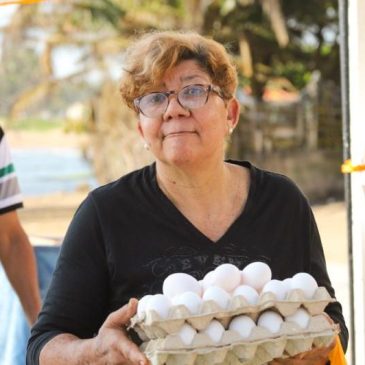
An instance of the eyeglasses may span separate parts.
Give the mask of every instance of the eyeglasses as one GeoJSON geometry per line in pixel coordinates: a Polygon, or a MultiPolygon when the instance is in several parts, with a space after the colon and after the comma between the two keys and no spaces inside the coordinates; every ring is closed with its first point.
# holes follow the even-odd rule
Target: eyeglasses
{"type": "Polygon", "coordinates": [[[219,87],[211,85],[207,85],[193,84],[194,85],[189,85],[183,88],[179,91],[153,92],[134,99],[134,104],[138,111],[147,117],[152,118],[161,117],[166,111],[169,105],[170,95],[175,95],[179,104],[184,108],[190,110],[199,108],[206,104],[208,100],[210,92],[214,92],[223,99],[222,93],[219,87]]]}

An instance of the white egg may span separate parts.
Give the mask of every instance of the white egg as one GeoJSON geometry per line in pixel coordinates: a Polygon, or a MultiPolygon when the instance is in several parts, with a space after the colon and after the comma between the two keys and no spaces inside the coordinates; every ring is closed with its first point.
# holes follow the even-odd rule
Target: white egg
{"type": "Polygon", "coordinates": [[[220,322],[216,320],[212,320],[209,324],[201,333],[203,333],[210,337],[210,338],[213,342],[218,343],[221,339],[225,331],[224,327],[223,326],[220,322]]]}
{"type": "Polygon", "coordinates": [[[272,275],[270,267],[266,263],[260,262],[253,262],[245,267],[242,271],[242,284],[250,286],[260,292],[262,288],[267,282],[271,280],[272,275]]]}
{"type": "Polygon", "coordinates": [[[171,302],[168,297],[162,294],[157,294],[152,296],[153,297],[148,300],[146,307],[146,312],[153,310],[157,312],[160,316],[160,317],[165,319],[168,318],[169,311],[171,306],[171,302]]]}
{"type": "Polygon", "coordinates": [[[242,296],[246,299],[248,303],[252,305],[256,305],[258,301],[259,297],[259,295],[255,289],[247,285],[240,285],[234,290],[233,295],[234,297],[238,296],[242,296]]]}
{"type": "Polygon", "coordinates": [[[288,322],[290,322],[298,324],[301,328],[305,329],[308,326],[311,316],[308,311],[303,308],[299,308],[291,315],[285,317],[285,321],[288,322]]]}
{"type": "Polygon", "coordinates": [[[197,332],[193,327],[186,323],[184,323],[180,330],[179,330],[177,334],[185,345],[189,345],[192,343],[197,332]]]}
{"type": "Polygon", "coordinates": [[[199,295],[201,295],[201,287],[196,279],[190,275],[183,273],[175,273],[170,275],[164,280],[163,285],[163,294],[171,299],[176,296],[188,291],[194,292],[199,295]]]}
{"type": "Polygon", "coordinates": [[[291,290],[291,283],[292,279],[291,278],[287,278],[282,281],[283,283],[286,287],[287,292],[290,292],[291,290]]]}
{"type": "Polygon", "coordinates": [[[299,289],[303,291],[305,298],[310,299],[312,298],[315,292],[318,287],[318,285],[315,279],[310,274],[303,272],[295,274],[292,278],[291,283],[291,288],[294,289],[299,289]]]}
{"type": "Polygon", "coordinates": [[[263,312],[259,317],[257,323],[258,326],[265,328],[271,332],[271,333],[275,333],[279,332],[283,321],[282,317],[276,312],[268,310],[268,311],[263,312]]]}
{"type": "Polygon", "coordinates": [[[176,296],[172,299],[172,304],[175,305],[184,305],[189,311],[192,315],[198,314],[200,311],[201,306],[202,302],[202,298],[197,294],[193,292],[184,292],[183,294],[176,296]]]}
{"type": "Polygon", "coordinates": [[[214,274],[212,278],[212,284],[221,288],[228,292],[232,291],[240,284],[241,280],[241,273],[239,269],[235,265],[228,263],[219,266],[214,270],[214,274]]]}
{"type": "Polygon", "coordinates": [[[202,281],[203,291],[205,291],[208,287],[213,286],[214,277],[215,275],[215,271],[209,271],[204,277],[202,281]]]}
{"type": "Polygon", "coordinates": [[[285,299],[287,294],[287,287],[283,282],[279,280],[274,279],[272,280],[271,280],[265,284],[262,290],[262,293],[269,292],[273,293],[275,296],[277,300],[281,301],[285,299]]]}
{"type": "Polygon", "coordinates": [[[153,296],[154,295],[145,295],[138,301],[137,314],[140,318],[145,313],[148,302],[153,296]]]}
{"type": "Polygon", "coordinates": [[[229,325],[229,330],[232,330],[237,332],[243,338],[245,338],[249,337],[253,329],[256,325],[255,323],[249,316],[245,315],[240,315],[232,319],[229,325]]]}
{"type": "Polygon", "coordinates": [[[219,287],[213,286],[211,286],[204,292],[203,297],[203,301],[207,301],[211,300],[218,304],[220,308],[224,309],[224,310],[228,308],[231,298],[231,297],[226,291],[219,287]]]}

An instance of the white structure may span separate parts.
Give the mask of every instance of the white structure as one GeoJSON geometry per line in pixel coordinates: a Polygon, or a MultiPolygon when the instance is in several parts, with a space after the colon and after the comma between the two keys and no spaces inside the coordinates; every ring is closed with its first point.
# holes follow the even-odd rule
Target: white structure
{"type": "Polygon", "coordinates": [[[365,171],[363,170],[365,162],[365,50],[365,0],[348,0],[348,29],[349,69],[349,123],[351,163],[355,168],[351,175],[351,200],[352,204],[351,221],[353,258],[353,279],[354,329],[355,338],[353,338],[355,349],[354,358],[357,365],[361,365],[365,364],[365,256],[365,171]]]}

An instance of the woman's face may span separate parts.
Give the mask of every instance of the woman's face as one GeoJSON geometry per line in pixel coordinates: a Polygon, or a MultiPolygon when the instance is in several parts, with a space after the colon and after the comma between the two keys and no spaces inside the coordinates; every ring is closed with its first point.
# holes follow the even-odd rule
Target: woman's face
{"type": "MultiPolygon", "coordinates": [[[[238,119],[239,107],[237,101],[233,99],[226,103],[216,92],[210,92],[206,104],[196,109],[189,110],[182,107],[177,100],[176,94],[169,96],[169,103],[165,112],[162,116],[151,118],[140,113],[138,127],[140,133],[158,162],[178,167],[188,164],[198,164],[212,158],[223,159],[225,139],[229,132],[236,124],[238,119]]],[[[184,87],[194,84],[208,85],[212,84],[210,77],[194,60],[188,60],[180,63],[165,75],[158,90],[152,91],[179,91],[184,87]]]]}

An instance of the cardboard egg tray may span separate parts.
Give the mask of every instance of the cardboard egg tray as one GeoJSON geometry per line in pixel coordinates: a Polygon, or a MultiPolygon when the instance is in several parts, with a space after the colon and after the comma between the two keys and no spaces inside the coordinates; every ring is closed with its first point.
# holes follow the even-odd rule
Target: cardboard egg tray
{"type": "Polygon", "coordinates": [[[193,339],[191,345],[184,344],[178,335],[168,335],[163,339],[152,340],[141,345],[141,349],[149,359],[152,365],[221,365],[225,364],[236,365],[262,365],[276,358],[290,357],[309,350],[314,347],[328,346],[333,340],[338,331],[338,325],[330,323],[326,314],[322,314],[312,317],[306,329],[302,329],[297,324],[283,322],[280,331],[274,334],[261,327],[255,327],[249,337],[244,339],[237,332],[229,330],[225,331],[219,343],[215,343],[205,334],[197,333],[193,339]]]}
{"type": "Polygon", "coordinates": [[[293,314],[300,307],[304,308],[313,316],[322,313],[327,305],[334,300],[329,294],[325,287],[319,287],[311,300],[306,299],[302,291],[298,289],[290,291],[284,301],[277,301],[275,296],[272,292],[267,292],[260,295],[257,305],[250,305],[242,296],[232,297],[227,310],[222,310],[215,301],[210,301],[203,302],[200,314],[195,315],[191,315],[188,309],[183,305],[171,306],[167,320],[161,318],[158,313],[152,310],[140,317],[134,316],[131,321],[131,325],[143,341],[150,339],[163,338],[170,334],[177,333],[184,323],[187,323],[197,330],[201,330],[207,327],[212,319],[217,319],[226,328],[232,317],[243,314],[248,315],[255,321],[262,311],[269,309],[274,309],[284,317],[293,314]]]}

